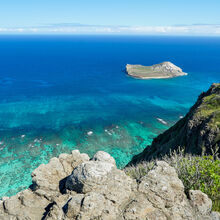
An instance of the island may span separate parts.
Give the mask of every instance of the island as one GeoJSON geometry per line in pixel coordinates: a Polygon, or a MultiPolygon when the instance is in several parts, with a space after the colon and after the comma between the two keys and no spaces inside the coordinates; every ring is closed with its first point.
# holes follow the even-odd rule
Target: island
{"type": "Polygon", "coordinates": [[[126,67],[126,71],[129,76],[140,79],[157,79],[170,78],[187,75],[187,73],[183,72],[181,68],[177,66],[170,62],[164,62],[150,66],[137,65],[133,65],[127,64],[126,67]]]}

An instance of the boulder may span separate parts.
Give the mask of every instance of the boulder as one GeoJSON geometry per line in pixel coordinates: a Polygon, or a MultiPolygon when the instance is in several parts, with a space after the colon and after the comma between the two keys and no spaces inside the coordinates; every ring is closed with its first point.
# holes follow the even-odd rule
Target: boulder
{"type": "Polygon", "coordinates": [[[52,158],[48,164],[42,164],[32,172],[32,179],[33,185],[28,189],[21,192],[14,196],[10,197],[3,197],[0,201],[0,219],[13,220],[22,219],[39,220],[48,215],[48,219],[58,219],[58,211],[59,209],[60,216],[65,214],[60,210],[67,202],[69,197],[75,193],[71,192],[66,195],[62,195],[61,187],[66,177],[70,175],[73,169],[82,162],[89,161],[89,156],[86,154],[80,154],[79,150],[75,150],[70,154],[62,154],[57,158],[52,158]]]}
{"type": "Polygon", "coordinates": [[[104,220],[141,220],[145,219],[152,220],[219,220],[220,214],[217,212],[211,212],[212,202],[205,194],[197,190],[191,190],[188,199],[184,192],[184,187],[177,175],[176,170],[163,161],[158,161],[151,171],[137,182],[126,175],[124,171],[117,169],[114,159],[105,152],[98,152],[90,161],[87,155],[81,154],[76,150],[71,154],[62,154],[58,158],[54,158],[46,165],[42,165],[34,171],[33,180],[38,188],[34,189],[28,189],[9,198],[4,198],[0,203],[0,220],[37,220],[41,219],[52,220],[93,220],[97,219],[104,220]],[[61,181],[64,191],[60,191],[60,185],[61,181]]]}
{"type": "Polygon", "coordinates": [[[113,164],[100,161],[89,161],[84,163],[83,163],[76,167],[68,178],[66,183],[66,187],[67,189],[76,191],[80,193],[82,192],[84,193],[89,192],[96,189],[96,188],[101,187],[106,182],[107,178],[107,174],[114,168],[113,164]]]}
{"type": "Polygon", "coordinates": [[[123,200],[124,198],[128,198],[130,194],[132,189],[132,185],[135,185],[135,182],[122,171],[117,169],[113,163],[105,162],[99,160],[95,161],[96,160],[92,160],[81,164],[74,169],[72,173],[67,179],[66,186],[68,190],[73,190],[79,193],[86,193],[94,191],[104,194],[108,198],[116,202],[123,200]]]}
{"type": "Polygon", "coordinates": [[[103,151],[99,151],[93,156],[92,160],[94,161],[98,161],[107,162],[112,164],[116,166],[116,164],[115,160],[112,156],[107,153],[103,151]]]}
{"type": "Polygon", "coordinates": [[[71,154],[62,154],[57,158],[52,158],[48,164],[42,164],[32,172],[32,180],[34,187],[35,190],[37,194],[47,197],[49,199],[58,196],[63,189],[62,182],[67,176],[71,174],[72,171],[76,166],[85,161],[88,161],[89,159],[88,155],[84,154],[79,154],[81,153],[77,150],[73,150],[71,154]]]}
{"type": "Polygon", "coordinates": [[[190,201],[193,207],[202,215],[206,215],[211,213],[212,206],[212,202],[211,199],[208,198],[208,196],[199,190],[191,190],[190,189],[189,194],[190,201]]]}
{"type": "Polygon", "coordinates": [[[21,192],[16,195],[11,197],[3,201],[4,208],[3,211],[7,214],[5,219],[13,219],[12,217],[16,217],[15,219],[26,219],[37,220],[42,218],[43,214],[45,211],[45,207],[47,207],[49,203],[49,201],[48,200],[33,193],[32,192],[32,191],[28,189],[21,192]]]}
{"type": "Polygon", "coordinates": [[[59,193],[59,184],[60,180],[66,177],[66,174],[64,170],[63,166],[58,158],[52,158],[48,164],[42,164],[32,172],[32,181],[34,185],[35,185],[37,190],[40,189],[39,192],[44,191],[48,191],[49,194],[53,193],[51,192],[59,193]]]}
{"type": "Polygon", "coordinates": [[[184,188],[183,184],[179,178],[174,168],[169,166],[166,162],[162,161],[158,161],[155,168],[149,172],[146,176],[141,179],[141,183],[139,184],[138,191],[145,194],[148,199],[156,210],[152,210],[152,213],[148,212],[148,219],[163,219],[169,216],[169,219],[193,219],[194,214],[187,198],[184,192],[184,188]]]}

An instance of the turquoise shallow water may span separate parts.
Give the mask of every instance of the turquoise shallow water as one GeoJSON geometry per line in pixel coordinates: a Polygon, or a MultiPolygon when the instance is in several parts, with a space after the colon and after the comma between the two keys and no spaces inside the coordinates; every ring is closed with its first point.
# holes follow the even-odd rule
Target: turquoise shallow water
{"type": "Polygon", "coordinates": [[[5,36],[0,38],[0,161],[0,196],[10,196],[27,187],[31,184],[31,172],[42,163],[47,163],[49,159],[64,152],[70,152],[75,148],[92,156],[97,150],[103,150],[110,153],[115,157],[118,166],[122,167],[128,163],[132,156],[142,151],[146,146],[150,144],[153,138],[176,122],[180,116],[185,114],[201,92],[209,87],[211,83],[219,81],[220,77],[220,39],[216,38],[130,37],[79,36],[75,37],[65,36],[56,37],[48,36],[21,36],[17,37],[5,36]],[[123,71],[127,63],[150,65],[167,60],[173,62],[183,68],[189,76],[163,80],[138,80],[128,77],[123,71]],[[157,117],[166,120],[167,126],[159,123],[157,117]]]}

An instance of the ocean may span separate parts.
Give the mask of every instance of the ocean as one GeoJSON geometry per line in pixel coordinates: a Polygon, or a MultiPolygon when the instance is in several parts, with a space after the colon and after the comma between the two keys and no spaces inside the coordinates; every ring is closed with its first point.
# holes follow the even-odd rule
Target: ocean
{"type": "Polygon", "coordinates": [[[53,157],[57,156],[61,153],[69,153],[73,150],[77,149],[92,156],[97,150],[103,150],[111,154],[116,160],[118,167],[122,167],[128,163],[132,156],[139,153],[152,142],[153,138],[174,124],[180,117],[184,116],[194,103],[201,92],[207,90],[212,83],[220,81],[220,38],[214,37],[178,37],[136,36],[22,36],[1,36],[0,37],[0,197],[13,195],[31,185],[31,172],[42,163],[46,163],[53,157]],[[189,75],[172,79],[140,80],[128,77],[125,72],[125,64],[134,64],[151,65],[169,60],[184,70],[189,75]],[[157,118],[165,120],[168,124],[161,124],[157,118]]]}

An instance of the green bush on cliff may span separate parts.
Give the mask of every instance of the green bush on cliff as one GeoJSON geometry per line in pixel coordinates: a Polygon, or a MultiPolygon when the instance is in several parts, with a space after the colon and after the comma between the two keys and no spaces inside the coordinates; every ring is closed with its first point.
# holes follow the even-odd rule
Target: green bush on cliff
{"type": "MultiPolygon", "coordinates": [[[[219,94],[216,94],[217,92],[214,94],[212,94],[203,98],[203,101],[199,108],[197,110],[195,114],[199,117],[202,118],[209,118],[212,114],[212,118],[209,124],[212,127],[216,127],[220,128],[220,98],[219,94]]],[[[216,86],[216,90],[220,90],[220,83],[217,88],[216,86]]]]}
{"type": "MultiPolygon", "coordinates": [[[[213,210],[220,211],[220,161],[216,153],[217,151],[213,152],[213,155],[209,156],[193,156],[189,154],[184,154],[182,150],[177,152],[175,151],[169,155],[164,156],[162,159],[175,168],[177,172],[179,177],[183,183],[185,188],[186,193],[188,193],[190,189],[200,190],[208,195],[212,199],[213,203],[213,210]]],[[[125,168],[125,172],[130,176],[138,181],[150,171],[154,166],[157,160],[154,160],[150,162],[144,162],[140,163],[135,166],[132,166],[125,168]]]]}
{"type": "Polygon", "coordinates": [[[175,151],[170,157],[167,156],[163,159],[176,169],[179,177],[182,181],[184,185],[186,193],[191,189],[200,190],[208,195],[212,199],[213,203],[213,210],[220,211],[220,161],[216,155],[204,156],[200,156],[184,155],[181,153],[177,154],[175,151]]]}

